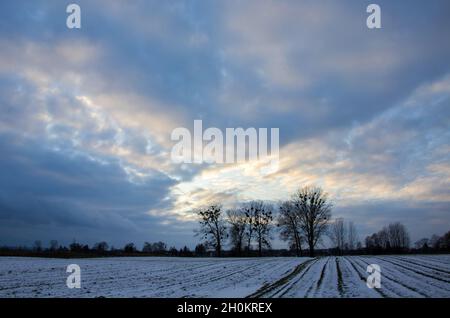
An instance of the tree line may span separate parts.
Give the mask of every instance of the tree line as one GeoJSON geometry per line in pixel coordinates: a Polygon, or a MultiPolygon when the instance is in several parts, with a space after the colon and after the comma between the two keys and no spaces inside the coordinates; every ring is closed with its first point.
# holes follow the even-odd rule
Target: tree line
{"type": "Polygon", "coordinates": [[[384,227],[378,232],[366,237],[365,242],[366,252],[370,254],[380,254],[403,253],[413,252],[416,253],[443,253],[450,252],[450,231],[441,236],[435,234],[430,238],[423,238],[415,242],[413,248],[411,248],[410,239],[407,229],[403,224],[397,222],[384,227]]]}
{"type": "Polygon", "coordinates": [[[206,250],[200,243],[193,252],[186,246],[180,249],[173,246],[169,248],[165,243],[161,241],[152,243],[148,242],[144,242],[142,249],[137,248],[133,242],[125,244],[122,248],[116,248],[103,241],[96,243],[91,247],[87,244],[81,244],[74,240],[69,246],[60,245],[57,240],[50,240],[48,247],[44,248],[42,241],[38,240],[33,243],[31,248],[26,246],[12,247],[0,247],[0,256],[29,256],[52,257],[72,258],[117,256],[184,256],[188,257],[195,256],[206,256],[206,250]]]}
{"type": "Polygon", "coordinates": [[[194,234],[202,240],[192,251],[186,246],[180,249],[169,247],[162,241],[151,243],[146,241],[140,250],[133,243],[129,243],[118,249],[103,241],[96,243],[92,247],[73,241],[68,247],[61,245],[55,240],[50,241],[49,247],[43,248],[42,241],[35,241],[32,248],[22,247],[11,248],[7,247],[0,247],[0,256],[88,257],[117,256],[183,256],[188,257],[219,256],[301,256],[358,254],[421,253],[450,253],[450,231],[442,236],[434,235],[430,238],[423,238],[414,243],[414,248],[411,248],[409,232],[404,225],[398,222],[389,224],[377,232],[366,237],[363,244],[358,238],[356,227],[353,222],[338,218],[332,219],[332,204],[322,188],[305,186],[296,191],[289,200],[274,204],[259,200],[241,203],[238,207],[225,210],[221,204],[213,204],[195,211],[199,222],[199,227],[194,234]],[[288,249],[272,249],[272,242],[276,233],[282,241],[287,243],[288,249]],[[329,238],[332,247],[319,249],[317,247],[325,237],[329,238]]]}

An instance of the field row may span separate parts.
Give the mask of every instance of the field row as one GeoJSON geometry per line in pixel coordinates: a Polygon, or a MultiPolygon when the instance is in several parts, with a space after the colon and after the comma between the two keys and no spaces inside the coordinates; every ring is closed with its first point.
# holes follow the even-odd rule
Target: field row
{"type": "Polygon", "coordinates": [[[224,259],[202,258],[127,258],[73,259],[69,260],[57,259],[23,258],[5,257],[0,258],[0,297],[244,297],[248,296],[253,297],[450,297],[450,255],[438,256],[396,256],[296,258],[228,258],[224,259]],[[367,270],[368,264],[378,264],[381,269],[381,289],[371,289],[366,286],[367,270]],[[81,269],[81,289],[69,289],[66,285],[66,280],[69,274],[65,270],[69,264],[78,264],[81,269]]]}

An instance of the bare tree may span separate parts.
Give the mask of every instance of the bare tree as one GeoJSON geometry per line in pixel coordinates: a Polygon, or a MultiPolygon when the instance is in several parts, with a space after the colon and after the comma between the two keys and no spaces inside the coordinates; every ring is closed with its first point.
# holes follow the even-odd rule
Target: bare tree
{"type": "Polygon", "coordinates": [[[248,203],[244,210],[250,226],[252,227],[252,232],[254,235],[258,248],[258,255],[262,257],[262,249],[265,247],[270,248],[270,234],[272,227],[273,216],[272,213],[272,206],[261,201],[253,201],[248,203]]]}
{"type": "Polygon", "coordinates": [[[405,226],[402,224],[398,222],[392,224],[389,224],[388,228],[388,231],[390,246],[395,249],[400,249],[409,248],[410,242],[409,234],[408,233],[405,226]]]}
{"type": "Polygon", "coordinates": [[[359,250],[363,249],[362,248],[362,244],[361,241],[358,241],[356,245],[356,249],[359,250]]]}
{"type": "Polygon", "coordinates": [[[351,220],[349,223],[348,221],[347,237],[348,235],[347,241],[348,239],[348,249],[350,250],[354,250],[357,246],[358,240],[358,236],[356,228],[353,222],[351,220]]]}
{"type": "Polygon", "coordinates": [[[103,241],[101,242],[99,242],[94,245],[93,249],[97,251],[98,252],[103,252],[107,251],[109,246],[107,242],[103,241]]]}
{"type": "Polygon", "coordinates": [[[245,232],[245,238],[247,242],[246,247],[247,254],[250,255],[250,254],[252,247],[252,241],[254,236],[254,232],[253,221],[251,218],[247,218],[247,224],[245,232]]]}
{"type": "Polygon", "coordinates": [[[254,220],[251,216],[253,215],[253,207],[252,209],[251,203],[246,203],[242,208],[243,211],[245,215],[246,223],[245,233],[244,233],[246,241],[246,249],[249,256],[250,254],[252,241],[254,236],[254,228],[253,224],[254,220]]]}
{"type": "Polygon", "coordinates": [[[327,193],[326,195],[320,187],[307,187],[300,188],[293,197],[292,202],[298,214],[300,227],[306,238],[309,248],[309,253],[312,258],[314,255],[314,249],[321,237],[326,231],[328,222],[331,217],[331,205],[328,201],[327,193]]]}
{"type": "Polygon", "coordinates": [[[389,236],[389,232],[387,227],[383,227],[383,229],[379,231],[376,235],[377,239],[376,245],[381,248],[384,249],[390,249],[391,246],[389,236]]]}
{"type": "Polygon", "coordinates": [[[58,241],[56,240],[51,240],[50,243],[50,250],[52,251],[56,251],[59,247],[58,241]]]}
{"type": "Polygon", "coordinates": [[[401,223],[397,222],[384,227],[379,232],[372,234],[372,236],[366,238],[366,247],[373,252],[379,253],[384,250],[389,251],[399,252],[410,247],[410,240],[408,232],[405,226],[401,223]]]}
{"type": "Polygon", "coordinates": [[[339,254],[342,254],[346,241],[346,230],[344,220],[343,218],[336,218],[333,223],[332,221],[330,228],[329,226],[329,236],[334,245],[339,252],[339,254]]]}
{"type": "Polygon", "coordinates": [[[299,218],[292,203],[288,201],[280,203],[279,210],[279,214],[277,220],[277,226],[280,227],[280,238],[285,241],[288,241],[295,250],[297,256],[302,256],[302,239],[301,230],[299,224],[299,218]]]}
{"type": "Polygon", "coordinates": [[[206,255],[206,248],[203,244],[199,243],[201,244],[197,244],[195,248],[195,255],[198,256],[202,256],[206,255]]]}
{"type": "Polygon", "coordinates": [[[163,254],[167,251],[167,247],[166,243],[165,243],[161,241],[153,243],[145,242],[142,251],[146,253],[150,253],[163,254]]]}
{"type": "Polygon", "coordinates": [[[439,236],[435,234],[433,234],[430,239],[429,244],[432,248],[436,249],[440,249],[440,248],[442,244],[442,238],[439,236]]]}
{"type": "Polygon", "coordinates": [[[427,238],[423,238],[419,240],[414,243],[416,249],[424,249],[428,248],[429,243],[429,239],[427,238]]]}
{"type": "Polygon", "coordinates": [[[365,245],[367,249],[374,249],[372,248],[376,247],[376,239],[377,233],[376,235],[375,233],[370,236],[367,236],[365,239],[365,245]]]}
{"type": "Polygon", "coordinates": [[[206,208],[198,210],[199,221],[200,225],[200,229],[197,234],[202,236],[206,241],[208,245],[212,245],[216,249],[216,254],[219,258],[221,256],[222,244],[223,240],[227,237],[227,229],[226,224],[222,216],[222,208],[219,204],[215,204],[206,208]]]}
{"type": "Polygon", "coordinates": [[[155,252],[159,253],[163,253],[167,251],[167,244],[161,241],[160,241],[153,243],[152,247],[155,252]]]}
{"type": "Polygon", "coordinates": [[[42,242],[40,240],[36,240],[33,245],[33,250],[34,250],[38,252],[42,251],[42,242]]]}
{"type": "Polygon", "coordinates": [[[238,256],[240,256],[242,252],[247,226],[247,218],[244,209],[232,209],[227,211],[227,220],[230,225],[229,232],[231,243],[238,256]]]}
{"type": "Polygon", "coordinates": [[[153,252],[153,248],[152,243],[146,242],[145,241],[142,249],[142,252],[147,253],[151,253],[153,252]]]}
{"type": "Polygon", "coordinates": [[[447,232],[443,235],[441,239],[442,243],[442,248],[448,251],[450,251],[450,231],[447,232]]]}
{"type": "Polygon", "coordinates": [[[132,243],[128,243],[124,246],[123,251],[126,253],[134,253],[136,252],[136,248],[135,244],[131,242],[132,243]]]}

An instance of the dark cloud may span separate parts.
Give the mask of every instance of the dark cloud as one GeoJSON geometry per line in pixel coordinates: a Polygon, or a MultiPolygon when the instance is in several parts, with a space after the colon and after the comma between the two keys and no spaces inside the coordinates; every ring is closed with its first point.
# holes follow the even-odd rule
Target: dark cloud
{"type": "MultiPolygon", "coordinates": [[[[82,153],[71,153],[63,150],[55,151],[41,146],[36,141],[22,140],[7,135],[0,138],[0,147],[2,155],[0,159],[0,196],[1,242],[12,244],[16,240],[26,242],[35,238],[27,236],[27,231],[31,231],[35,228],[52,228],[51,232],[45,234],[46,239],[63,237],[67,240],[72,237],[81,240],[85,240],[85,232],[95,232],[100,237],[106,237],[116,244],[123,243],[128,238],[137,238],[141,241],[148,238],[158,239],[154,234],[161,231],[161,222],[167,218],[149,216],[148,211],[159,206],[163,207],[161,201],[168,193],[168,188],[175,183],[166,176],[156,172],[152,176],[140,180],[138,184],[131,182],[118,161],[112,158],[104,158],[105,162],[99,162],[82,153]],[[14,233],[13,237],[7,236],[8,228],[13,224],[20,225],[19,230],[14,233]],[[121,233],[119,238],[115,233],[121,233]]],[[[179,240],[175,234],[172,240],[179,240]]]]}

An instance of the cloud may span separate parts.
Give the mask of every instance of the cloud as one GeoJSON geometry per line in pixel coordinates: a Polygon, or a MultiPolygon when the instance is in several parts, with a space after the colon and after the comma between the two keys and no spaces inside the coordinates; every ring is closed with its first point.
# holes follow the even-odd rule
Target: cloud
{"type": "Polygon", "coordinates": [[[5,220],[0,241],[25,242],[41,237],[83,235],[88,240],[97,241],[100,236],[114,238],[117,231],[124,231],[123,238],[142,240],[151,234],[156,239],[173,238],[183,243],[192,242],[193,210],[214,200],[228,205],[251,199],[285,200],[299,186],[312,183],[320,184],[333,196],[337,215],[351,212],[366,232],[391,219],[402,218],[409,208],[413,216],[410,225],[417,227],[426,217],[429,222],[420,233],[442,230],[441,222],[448,223],[449,181],[449,75],[450,32],[447,1],[410,2],[408,14],[404,14],[404,4],[382,0],[383,30],[367,30],[365,3],[323,1],[227,1],[211,4],[203,2],[117,1],[80,1],[83,29],[75,31],[65,28],[65,3],[43,1],[0,3],[0,110],[0,138],[2,179],[0,216],[5,220]],[[171,148],[170,133],[176,127],[192,128],[193,119],[202,119],[205,127],[280,128],[280,171],[270,175],[260,175],[260,164],[253,162],[234,165],[174,165],[169,158],[171,148]]]}
{"type": "MultiPolygon", "coordinates": [[[[227,116],[247,124],[255,121],[262,127],[273,126],[284,127],[283,143],[287,143],[299,138],[322,133],[327,130],[351,125],[355,121],[364,122],[403,99],[425,80],[436,80],[449,71],[448,59],[441,53],[450,51],[448,43],[448,23],[437,6],[414,3],[414,11],[405,17],[402,6],[382,1],[384,28],[379,32],[371,32],[365,25],[365,4],[306,1],[248,1],[244,3],[228,0],[223,20],[224,31],[221,35],[226,45],[223,50],[222,68],[226,70],[227,76],[223,79],[221,99],[227,116]],[[413,24],[414,17],[420,22],[420,29],[413,24]],[[426,19],[436,23],[424,23],[426,19]]],[[[441,1],[440,6],[448,6],[441,1]]]]}
{"type": "MultiPolygon", "coordinates": [[[[1,205],[0,214],[2,221],[2,231],[12,224],[18,224],[25,229],[32,230],[34,226],[43,227],[57,227],[58,231],[50,234],[58,237],[83,239],[85,231],[96,231],[99,235],[121,243],[121,239],[114,238],[113,231],[118,231],[125,236],[135,237],[145,231],[149,237],[153,236],[152,231],[160,231],[155,224],[163,219],[148,216],[147,211],[161,205],[160,200],[167,195],[168,188],[173,184],[173,180],[164,175],[154,172],[152,176],[141,178],[139,183],[131,182],[127,173],[115,158],[105,158],[102,163],[86,154],[61,150],[57,151],[40,147],[35,141],[14,139],[3,136],[0,143],[2,154],[0,166],[2,176],[0,198],[1,205]]],[[[24,242],[27,234],[19,231],[13,237],[24,242]]],[[[2,237],[2,240],[11,242],[12,237],[2,237]]]]}

